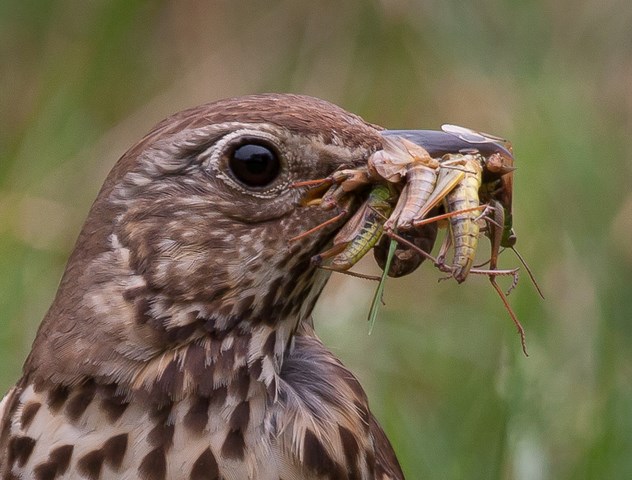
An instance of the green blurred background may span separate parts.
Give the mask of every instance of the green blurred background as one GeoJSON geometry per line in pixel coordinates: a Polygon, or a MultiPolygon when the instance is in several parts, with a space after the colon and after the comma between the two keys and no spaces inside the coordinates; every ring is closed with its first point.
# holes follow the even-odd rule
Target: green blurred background
{"type": "MultiPolygon", "coordinates": [[[[1,0],[0,5],[0,379],[0,392],[16,381],[39,322],[52,299],[69,251],[106,173],[121,154],[156,122],[176,110],[218,98],[265,91],[306,93],[324,98],[389,128],[437,128],[446,121],[511,138],[517,158],[514,205],[518,247],[535,272],[548,298],[540,300],[525,275],[510,300],[526,330],[530,358],[523,357],[515,329],[486,278],[473,276],[463,285],[436,281],[441,275],[428,264],[407,278],[387,282],[384,307],[370,337],[365,319],[375,284],[339,275],[331,282],[316,311],[317,328],[328,345],[359,375],[410,479],[581,479],[632,478],[632,59],[632,12],[628,0],[517,1],[391,0],[358,2],[281,0],[272,2],[95,0],[1,0]]],[[[510,251],[502,257],[502,267],[518,265],[510,251]]],[[[360,269],[376,272],[371,258],[360,269]]]]}

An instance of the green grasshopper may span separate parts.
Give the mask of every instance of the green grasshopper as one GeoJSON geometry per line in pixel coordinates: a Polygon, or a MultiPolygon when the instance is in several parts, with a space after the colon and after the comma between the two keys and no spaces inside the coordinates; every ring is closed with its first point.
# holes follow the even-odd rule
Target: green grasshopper
{"type": "Polygon", "coordinates": [[[477,220],[480,213],[476,209],[479,205],[478,191],[481,184],[482,172],[482,166],[476,158],[464,159],[464,166],[467,171],[464,175],[463,180],[457,183],[445,197],[446,208],[448,212],[464,211],[449,218],[452,241],[454,245],[453,275],[458,283],[462,283],[467,277],[472,267],[478,244],[479,226],[477,220]]]}
{"type": "Polygon", "coordinates": [[[382,184],[376,184],[371,189],[367,199],[354,215],[339,232],[334,239],[332,248],[313,257],[312,262],[320,265],[325,258],[334,256],[328,268],[335,271],[346,271],[354,265],[377,244],[383,232],[385,219],[389,217],[393,210],[393,202],[394,196],[389,186],[382,184]]]}

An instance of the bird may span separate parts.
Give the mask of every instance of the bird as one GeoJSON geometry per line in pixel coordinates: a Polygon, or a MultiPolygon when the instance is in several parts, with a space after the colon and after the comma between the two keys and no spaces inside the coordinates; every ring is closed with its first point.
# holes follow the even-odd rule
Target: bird
{"type": "Polygon", "coordinates": [[[163,120],[120,158],[107,177],[91,209],[70,256],[55,297],[38,330],[19,379],[0,403],[0,480],[90,479],[194,480],[401,479],[405,478],[390,442],[371,411],[367,396],[356,377],[325,347],[313,329],[312,310],[331,273],[312,264],[311,257],[329,246],[341,223],[327,225],[311,235],[300,235],[330,218],[333,213],[305,205],[301,188],[291,188],[295,182],[324,178],[341,167],[353,168],[365,165],[369,156],[382,147],[382,128],[321,99],[292,94],[259,94],[220,100],[179,112],[163,120]]]}

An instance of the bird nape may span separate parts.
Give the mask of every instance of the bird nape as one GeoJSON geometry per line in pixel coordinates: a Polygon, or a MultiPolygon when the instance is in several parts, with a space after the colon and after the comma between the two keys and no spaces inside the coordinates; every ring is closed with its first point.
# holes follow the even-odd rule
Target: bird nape
{"type": "Polygon", "coordinates": [[[481,223],[492,244],[492,259],[511,236],[511,149],[499,139],[456,127],[442,131],[387,131],[325,101],[306,96],[269,94],[222,100],[180,112],[162,121],[119,160],[105,181],[75,245],[54,300],[37,333],[21,378],[0,403],[0,479],[288,479],[403,479],[403,475],[391,445],[369,409],[367,398],[358,381],[323,345],[314,332],[310,314],[332,270],[346,270],[373,248],[379,264],[394,277],[412,272],[430,254],[436,238],[436,215],[448,218],[455,252],[452,266],[441,257],[432,260],[461,283],[470,272],[494,276],[508,271],[472,269],[481,223]]]}

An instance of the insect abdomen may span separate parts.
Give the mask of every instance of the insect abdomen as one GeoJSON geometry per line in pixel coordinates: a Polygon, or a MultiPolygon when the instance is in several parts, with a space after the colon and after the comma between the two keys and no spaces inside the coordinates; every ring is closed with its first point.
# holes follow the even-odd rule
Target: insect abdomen
{"type": "MultiPolygon", "coordinates": [[[[480,228],[476,220],[479,215],[479,211],[469,211],[450,217],[450,223],[455,251],[453,263],[454,267],[453,276],[460,283],[466,279],[474,260],[480,228]]],[[[482,167],[477,160],[468,160],[465,166],[468,170],[463,181],[456,186],[445,198],[448,205],[448,211],[454,212],[479,206],[478,192],[481,182],[482,167]]]]}

